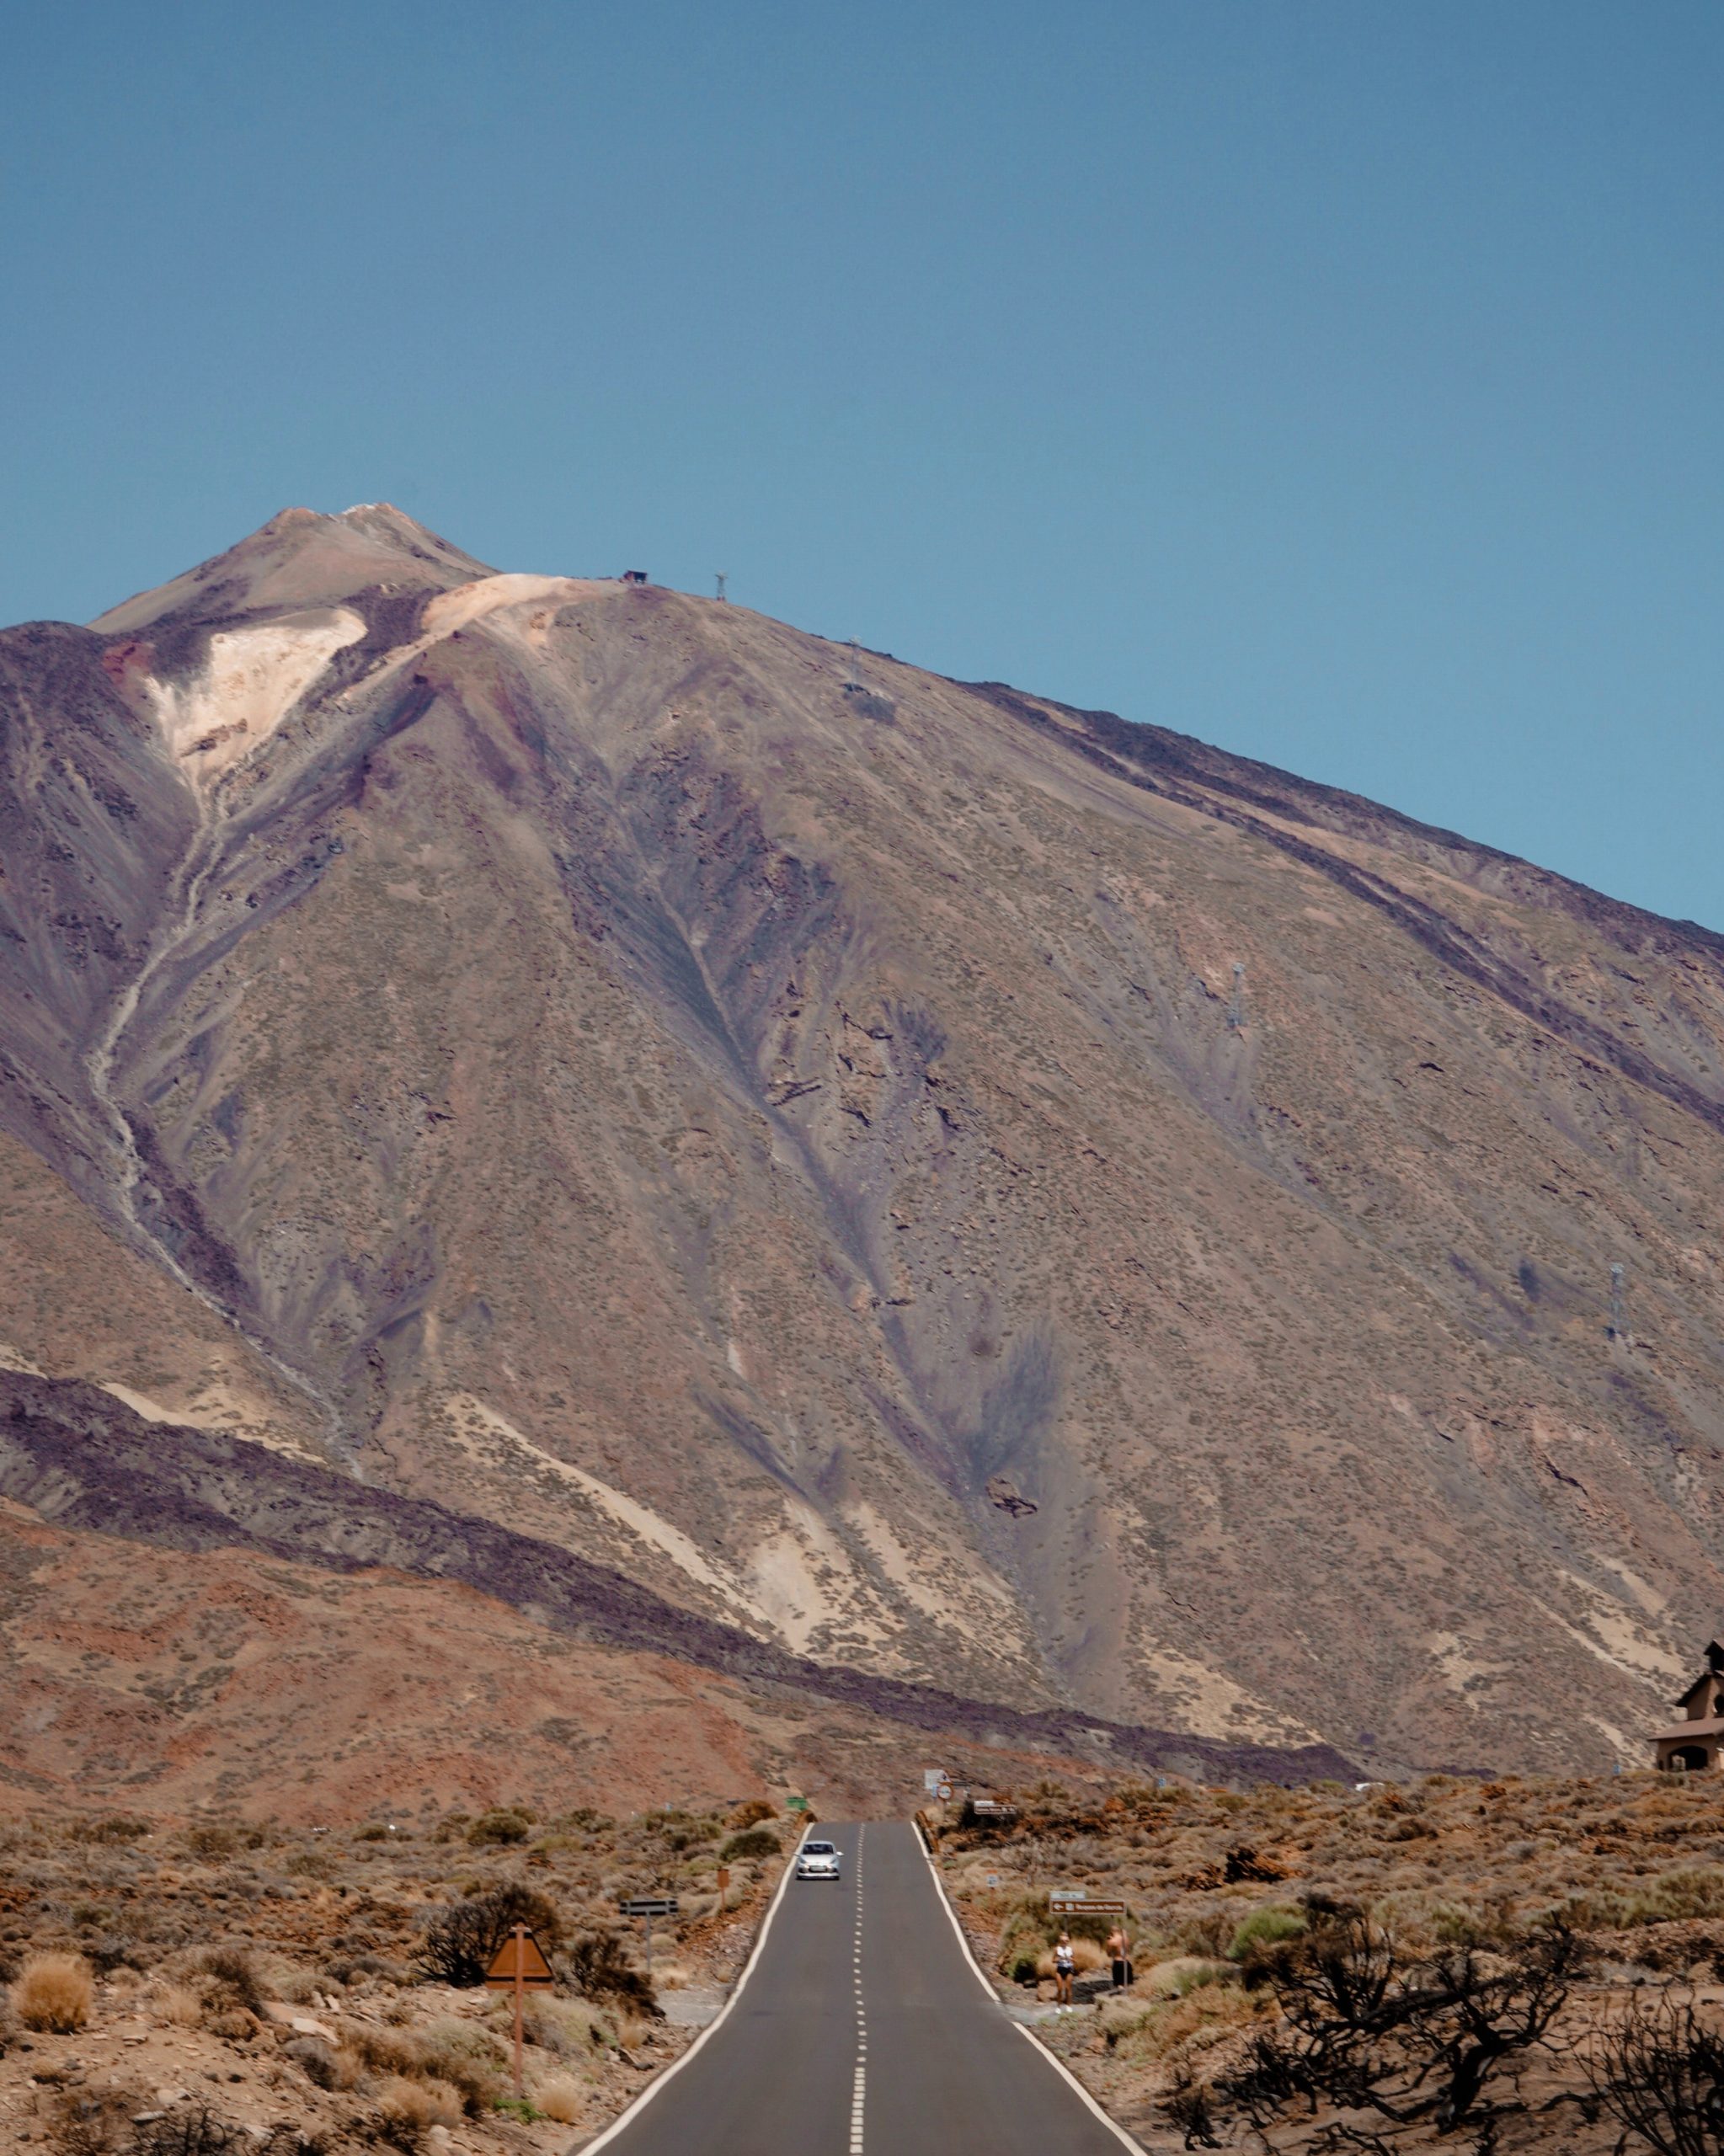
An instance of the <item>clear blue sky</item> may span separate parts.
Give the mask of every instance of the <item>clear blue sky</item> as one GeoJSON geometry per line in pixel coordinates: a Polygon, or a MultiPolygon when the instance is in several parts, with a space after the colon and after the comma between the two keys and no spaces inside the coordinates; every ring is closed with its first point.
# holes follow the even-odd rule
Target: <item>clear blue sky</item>
{"type": "Polygon", "coordinates": [[[961,675],[990,676],[1178,727],[1524,853],[1645,905],[1722,927],[1724,564],[1724,10],[1707,3],[1524,0],[881,0],[845,8],[791,0],[141,5],[0,6],[7,112],[0,147],[0,619],[85,616],[227,545],[281,506],[387,499],[500,566],[607,573],[627,565],[697,590],[724,568],[737,600],[961,675]]]}

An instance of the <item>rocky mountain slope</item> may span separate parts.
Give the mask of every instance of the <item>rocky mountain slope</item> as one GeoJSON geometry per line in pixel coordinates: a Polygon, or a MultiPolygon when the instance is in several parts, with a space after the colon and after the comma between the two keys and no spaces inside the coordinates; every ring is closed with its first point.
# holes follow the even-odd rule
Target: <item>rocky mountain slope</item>
{"type": "Polygon", "coordinates": [[[333,1483],[425,1502],[629,1577],[659,1601],[788,1656],[1002,1704],[1401,1764],[1600,1764],[1639,1742],[1720,1603],[1717,1201],[1724,1156],[1724,946],[1483,848],[1171,734],[990,685],[960,685],[718,603],[613,580],[495,574],[385,506],[286,513],[227,554],[83,627],[35,623],[0,636],[0,1330],[14,1369],[103,1386],[143,1418],[291,1455],[333,1483]],[[1609,1308],[1611,1264],[1625,1266],[1625,1339],[1609,1308]]]}

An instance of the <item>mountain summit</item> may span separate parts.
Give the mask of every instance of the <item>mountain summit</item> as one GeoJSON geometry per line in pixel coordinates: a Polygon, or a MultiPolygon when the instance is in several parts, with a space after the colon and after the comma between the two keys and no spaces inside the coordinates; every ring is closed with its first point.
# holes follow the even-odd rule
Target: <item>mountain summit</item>
{"type": "Polygon", "coordinates": [[[609,1566],[691,1618],[790,1656],[1034,1712],[1073,1711],[1259,1747],[1326,1743],[1390,1766],[1590,1764],[1627,1758],[1720,1604],[1717,1198],[1724,1176],[1724,944],[1457,837],[1181,737],[991,684],[962,685],[718,602],[608,579],[495,574],[384,504],[328,516],[290,509],[225,554],[82,627],[40,622],[0,635],[0,1359],[230,1444],[217,1481],[270,1458],[609,1566]]]}
{"type": "Polygon", "coordinates": [[[437,591],[494,574],[485,565],[454,548],[391,504],[376,503],[328,515],[298,507],[284,510],[240,543],[155,590],[141,594],[99,616],[90,627],[103,635],[141,630],[170,619],[211,620],[235,611],[333,603],[364,592],[437,591]]]}

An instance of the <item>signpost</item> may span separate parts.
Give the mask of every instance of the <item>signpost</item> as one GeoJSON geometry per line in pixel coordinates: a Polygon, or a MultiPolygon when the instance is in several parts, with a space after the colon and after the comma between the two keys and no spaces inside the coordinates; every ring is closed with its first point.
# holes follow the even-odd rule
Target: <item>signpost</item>
{"type": "Polygon", "coordinates": [[[641,1918],[643,1924],[643,1944],[649,1982],[651,1977],[651,1921],[654,1917],[663,1915],[675,1916],[680,1913],[680,1901],[675,1897],[644,1897],[623,1899],[618,1906],[623,1916],[641,1918]]]}
{"type": "Polygon", "coordinates": [[[499,1949],[486,1972],[485,1984],[491,1988],[514,1991],[514,2084],[516,2100],[524,2096],[522,2060],[524,1992],[526,1988],[547,1988],[554,1985],[554,1975],[533,1934],[524,1925],[517,1924],[499,1949]]]}
{"type": "Polygon", "coordinates": [[[1125,1901],[1109,1898],[1090,1898],[1084,1890],[1069,1889],[1049,1892],[1049,1909],[1052,1915],[1124,1915],[1128,1913],[1125,1901]]]}

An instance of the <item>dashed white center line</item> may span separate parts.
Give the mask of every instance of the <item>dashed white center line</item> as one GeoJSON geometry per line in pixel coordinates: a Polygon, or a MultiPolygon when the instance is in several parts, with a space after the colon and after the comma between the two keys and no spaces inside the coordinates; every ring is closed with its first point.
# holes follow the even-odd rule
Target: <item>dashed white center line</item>
{"type": "Polygon", "coordinates": [[[855,1935],[852,1960],[853,1979],[856,2003],[857,2053],[853,2078],[849,2138],[849,2156],[863,2156],[865,2137],[867,2033],[862,1973],[863,1897],[863,1859],[866,1828],[858,1828],[856,1854],[855,1896],[855,1935]]]}

